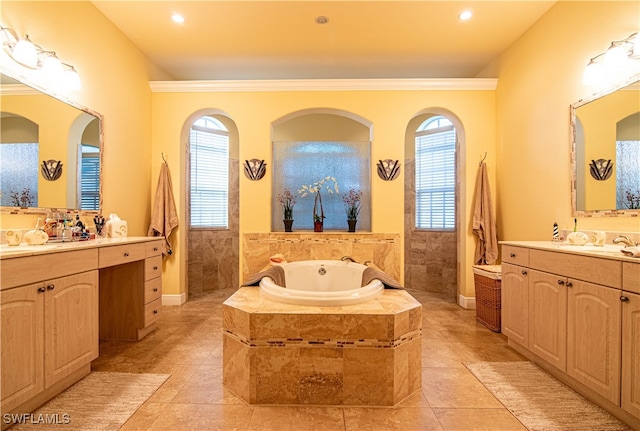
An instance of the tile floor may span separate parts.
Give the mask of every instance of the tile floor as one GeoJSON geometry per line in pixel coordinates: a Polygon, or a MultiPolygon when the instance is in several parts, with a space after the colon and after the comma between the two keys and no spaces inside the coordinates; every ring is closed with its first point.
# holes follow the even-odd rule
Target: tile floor
{"type": "Polygon", "coordinates": [[[423,305],[423,389],[393,408],[253,406],[247,404],[222,387],[222,321],[221,304],[233,291],[227,290],[201,294],[182,306],[164,306],[157,330],[139,342],[103,342],[100,346],[100,356],[93,364],[94,370],[109,371],[163,373],[172,374],[169,380],[131,417],[121,430],[164,430],[313,431],[458,430],[522,430],[526,429],[484,387],[464,366],[462,362],[485,361],[517,361],[525,359],[506,346],[506,338],[489,330],[475,321],[475,313],[426,292],[410,291],[423,305]]]}

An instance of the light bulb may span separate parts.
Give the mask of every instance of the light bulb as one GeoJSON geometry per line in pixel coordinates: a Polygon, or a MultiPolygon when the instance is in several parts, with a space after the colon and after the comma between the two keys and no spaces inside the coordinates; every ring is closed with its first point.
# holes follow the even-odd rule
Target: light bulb
{"type": "Polygon", "coordinates": [[[603,81],[604,75],[604,68],[602,64],[592,59],[585,69],[583,76],[583,81],[584,85],[590,86],[598,84],[603,81]]]}
{"type": "Polygon", "coordinates": [[[72,66],[71,68],[65,71],[63,75],[63,80],[65,88],[77,91],[81,89],[81,81],[79,75],[72,66]]]}
{"type": "Polygon", "coordinates": [[[628,58],[627,53],[624,48],[620,45],[612,43],[608,50],[606,52],[604,58],[605,65],[609,68],[613,70],[624,68],[628,58]]]}
{"type": "Polygon", "coordinates": [[[37,51],[34,44],[29,40],[28,35],[25,35],[25,38],[18,41],[13,49],[12,54],[13,58],[18,62],[26,66],[33,68],[37,68],[38,64],[38,58],[37,51]]]}

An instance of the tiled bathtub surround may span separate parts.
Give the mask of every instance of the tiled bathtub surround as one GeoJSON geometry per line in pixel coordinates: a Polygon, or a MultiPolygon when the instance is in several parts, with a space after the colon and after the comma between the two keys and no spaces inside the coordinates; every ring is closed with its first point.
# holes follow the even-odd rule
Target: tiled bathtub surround
{"type": "Polygon", "coordinates": [[[361,304],[339,307],[323,307],[297,306],[278,303],[262,298],[258,288],[245,286],[223,303],[223,384],[248,403],[255,404],[346,405],[394,406],[421,388],[422,305],[404,290],[387,290],[378,298],[361,304]]]}
{"type": "Polygon", "coordinates": [[[282,253],[290,261],[316,260],[327,259],[331,260],[340,258],[345,255],[350,256],[360,263],[367,261],[372,262],[385,272],[397,280],[400,280],[400,234],[370,233],[347,233],[333,232],[315,233],[311,232],[301,233],[274,233],[245,233],[242,238],[243,244],[243,280],[263,269],[269,262],[269,257],[277,253],[282,253]]]}

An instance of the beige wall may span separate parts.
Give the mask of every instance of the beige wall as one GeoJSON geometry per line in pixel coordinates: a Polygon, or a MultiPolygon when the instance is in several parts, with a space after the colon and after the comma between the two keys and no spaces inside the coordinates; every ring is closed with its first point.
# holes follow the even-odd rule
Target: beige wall
{"type": "MultiPolygon", "coordinates": [[[[591,95],[595,90],[582,84],[582,74],[589,59],[606,50],[612,40],[619,40],[639,30],[640,3],[636,1],[622,2],[558,2],[502,56],[499,66],[500,72],[497,93],[497,184],[499,237],[506,240],[545,240],[551,238],[553,222],[557,222],[561,228],[572,228],[569,109],[569,105],[591,95]]],[[[640,231],[638,218],[624,217],[578,218],[578,228],[586,230],[640,231]]]]}
{"type": "MultiPolygon", "coordinates": [[[[157,178],[151,180],[151,164],[159,164],[161,160],[160,153],[151,155],[151,94],[148,82],[146,58],[89,2],[51,2],[3,1],[0,13],[2,24],[13,29],[20,35],[27,33],[33,41],[48,50],[54,50],[61,60],[74,65],[82,80],[82,90],[59,95],[104,115],[104,170],[103,193],[105,214],[116,213],[128,221],[129,235],[146,235],[150,217],[151,194],[152,182],[154,189],[157,178]]],[[[31,216],[2,215],[1,228],[34,226],[35,218],[31,216]]]]}
{"type": "MultiPolygon", "coordinates": [[[[466,148],[461,148],[461,198],[464,205],[461,238],[461,295],[475,296],[471,268],[475,243],[470,226],[471,202],[478,162],[484,152],[490,153],[486,163],[495,164],[494,91],[326,91],[173,93],[153,92],[153,154],[167,154],[173,177],[181,220],[184,220],[185,173],[184,152],[187,137],[186,132],[196,113],[209,109],[225,113],[236,123],[239,136],[240,160],[256,158],[264,160],[271,167],[271,127],[273,122],[294,112],[317,108],[328,108],[344,111],[365,119],[373,124],[372,159],[404,159],[405,131],[412,118],[432,108],[445,109],[457,117],[464,128],[466,148]]],[[[402,234],[404,228],[404,177],[401,169],[401,177],[395,181],[385,182],[372,175],[372,232],[402,234]]],[[[263,180],[253,182],[240,175],[240,233],[268,233],[271,225],[270,214],[274,198],[271,194],[271,177],[268,173],[263,180]]],[[[179,250],[185,248],[184,229],[178,228],[177,260],[168,262],[165,274],[165,293],[175,294],[184,293],[184,263],[180,261],[179,250]]],[[[158,173],[159,166],[152,166],[154,178],[158,173]]]]}

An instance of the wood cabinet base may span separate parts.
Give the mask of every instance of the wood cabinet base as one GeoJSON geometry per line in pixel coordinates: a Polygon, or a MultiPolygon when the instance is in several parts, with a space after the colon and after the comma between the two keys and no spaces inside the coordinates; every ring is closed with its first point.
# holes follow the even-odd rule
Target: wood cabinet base
{"type": "Polygon", "coordinates": [[[634,417],[628,413],[619,406],[606,399],[594,391],[555,367],[543,359],[532,353],[528,349],[509,339],[507,345],[516,351],[562,382],[576,391],[592,402],[605,410],[615,417],[624,422],[632,428],[640,430],[640,419],[634,417]]]}

